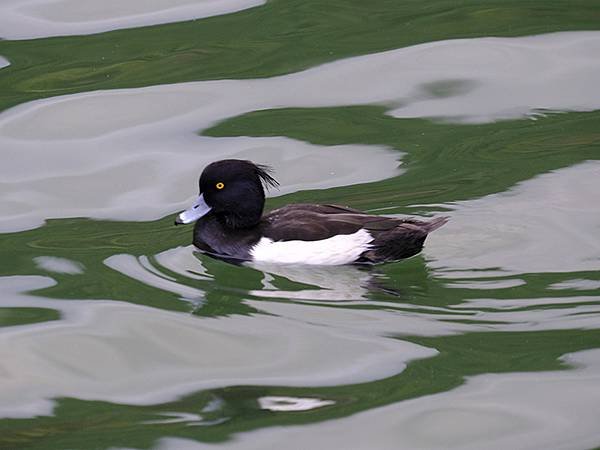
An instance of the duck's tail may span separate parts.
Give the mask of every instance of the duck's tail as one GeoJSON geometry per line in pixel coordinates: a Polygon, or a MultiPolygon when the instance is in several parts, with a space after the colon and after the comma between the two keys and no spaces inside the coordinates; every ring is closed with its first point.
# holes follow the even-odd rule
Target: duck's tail
{"type": "Polygon", "coordinates": [[[424,232],[425,230],[427,234],[439,228],[448,222],[449,218],[448,216],[441,216],[435,218],[428,222],[423,226],[424,232]]]}
{"type": "Polygon", "coordinates": [[[395,261],[413,256],[419,253],[422,249],[426,238],[429,233],[439,228],[449,221],[449,217],[445,216],[441,216],[433,219],[428,222],[412,219],[404,220],[400,223],[396,222],[396,226],[391,229],[375,231],[370,230],[374,235],[374,239],[371,243],[371,248],[363,253],[357,262],[362,263],[377,263],[389,261],[395,261]]]}

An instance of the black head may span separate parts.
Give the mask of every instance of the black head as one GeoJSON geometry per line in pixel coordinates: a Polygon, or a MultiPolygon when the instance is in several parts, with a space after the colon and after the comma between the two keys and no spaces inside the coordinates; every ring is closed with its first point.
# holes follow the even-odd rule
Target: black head
{"type": "Polygon", "coordinates": [[[207,166],[202,173],[199,182],[200,191],[206,203],[211,209],[211,213],[215,214],[225,225],[231,228],[245,228],[254,226],[259,222],[263,211],[265,199],[264,187],[276,187],[279,183],[270,175],[271,169],[267,166],[261,165],[245,160],[228,159],[215,162],[207,166]]]}

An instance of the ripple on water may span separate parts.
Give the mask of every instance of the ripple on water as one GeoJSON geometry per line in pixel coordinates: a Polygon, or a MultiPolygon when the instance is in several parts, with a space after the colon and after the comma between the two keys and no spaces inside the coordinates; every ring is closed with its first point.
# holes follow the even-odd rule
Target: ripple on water
{"type": "Polygon", "coordinates": [[[395,108],[390,113],[398,117],[433,117],[480,122],[527,116],[541,109],[587,111],[600,107],[598,91],[600,32],[568,32],[520,38],[488,38],[442,41],[337,61],[294,74],[258,80],[218,80],[123,90],[103,91],[59,97],[27,103],[0,114],[0,144],[6,157],[0,169],[1,230],[20,230],[39,226],[46,217],[86,217],[125,220],[152,220],[177,211],[190,200],[199,170],[208,162],[225,157],[242,157],[273,164],[279,173],[284,193],[304,189],[332,187],[381,180],[398,174],[399,152],[376,146],[352,145],[328,147],[312,145],[284,138],[220,138],[198,137],[195,133],[225,119],[261,109],[292,107],[313,107],[383,103],[395,108]],[[483,67],[473,56],[487,53],[488,63],[483,67]],[[539,78],[539,60],[544,62],[544,77],[539,78]],[[509,58],[512,71],[504,70],[509,58]],[[93,120],[83,112],[92,110],[93,120]]]}
{"type": "Polygon", "coordinates": [[[28,417],[52,412],[52,398],[66,397],[134,404],[154,404],[176,399],[182,395],[206,388],[240,385],[327,386],[372,381],[402,372],[408,360],[433,356],[436,351],[425,347],[380,336],[368,330],[331,329],[281,316],[260,314],[214,318],[204,318],[115,301],[55,301],[23,294],[25,290],[38,289],[53,284],[51,279],[39,277],[2,277],[0,287],[4,294],[0,306],[41,306],[61,311],[62,320],[0,329],[0,415],[4,417],[28,417]]]}
{"type": "Polygon", "coordinates": [[[166,438],[156,447],[161,450],[230,449],[259,450],[290,448],[290,442],[294,443],[293,448],[349,448],[360,450],[409,448],[430,449],[450,448],[463,449],[504,449],[508,448],[531,449],[547,448],[560,449],[584,449],[596,446],[600,437],[597,419],[600,412],[600,351],[590,350],[569,355],[567,360],[580,366],[571,371],[526,373],[518,374],[482,375],[470,378],[465,385],[451,391],[406,401],[360,413],[347,418],[311,425],[268,429],[238,434],[235,439],[218,445],[204,444],[189,440],[166,438]]]}
{"type": "Polygon", "coordinates": [[[600,280],[574,279],[570,279],[562,282],[556,283],[549,286],[548,285],[548,289],[559,290],[571,289],[578,290],[600,290],[600,280]]]}
{"type": "MultiPolygon", "coordinates": [[[[367,297],[368,292],[374,281],[374,274],[366,268],[354,266],[323,266],[244,263],[244,266],[262,273],[261,289],[248,289],[248,295],[264,298],[278,298],[320,301],[338,301],[359,300],[367,297]],[[287,280],[285,288],[279,288],[277,277],[287,280]],[[299,286],[295,290],[291,288],[289,282],[299,286]]],[[[213,278],[199,259],[197,249],[192,245],[188,246],[172,248],[151,257],[143,256],[137,257],[125,254],[113,255],[104,261],[105,265],[127,276],[150,286],[177,294],[180,298],[194,302],[204,297],[204,292],[198,280],[213,282],[213,278]],[[181,275],[177,280],[168,273],[181,275]]]]}

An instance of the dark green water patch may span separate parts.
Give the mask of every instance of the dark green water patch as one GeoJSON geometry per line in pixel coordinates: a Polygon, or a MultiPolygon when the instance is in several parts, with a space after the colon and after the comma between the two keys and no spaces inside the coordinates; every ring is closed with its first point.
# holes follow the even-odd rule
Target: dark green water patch
{"type": "Polygon", "coordinates": [[[59,320],[60,318],[60,312],[55,310],[46,308],[24,307],[0,307],[0,328],[21,325],[31,324],[43,322],[59,320]]]}

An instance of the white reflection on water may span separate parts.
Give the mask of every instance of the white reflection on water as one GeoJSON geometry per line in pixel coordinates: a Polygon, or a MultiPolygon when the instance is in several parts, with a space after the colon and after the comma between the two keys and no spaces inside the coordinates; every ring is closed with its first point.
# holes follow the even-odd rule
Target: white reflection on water
{"type": "Polygon", "coordinates": [[[305,411],[335,404],[335,402],[330,400],[324,400],[317,398],[304,398],[281,396],[267,396],[258,398],[258,402],[261,409],[284,412],[305,411]]]}
{"type": "Polygon", "coordinates": [[[231,449],[351,449],[355,450],[406,449],[509,449],[585,449],[597,446],[600,436],[598,421],[600,414],[600,350],[590,350],[569,355],[566,359],[569,363],[579,365],[574,370],[565,371],[479,375],[469,379],[465,385],[450,391],[401,402],[354,415],[350,417],[312,425],[272,428],[240,434],[230,441],[217,445],[203,444],[190,440],[167,438],[154,448],[162,450],[231,449]]]}
{"type": "Polygon", "coordinates": [[[582,290],[600,290],[600,280],[574,279],[566,280],[563,282],[553,284],[547,287],[548,289],[559,290],[567,289],[582,290]]]}
{"type": "Polygon", "coordinates": [[[55,36],[92,34],[117,29],[136,27],[181,21],[225,14],[265,4],[265,0],[104,0],[100,2],[96,0],[15,0],[1,0],[0,5],[0,38],[9,39],[28,39],[55,36]]]}
{"type": "Polygon", "coordinates": [[[273,285],[273,280],[269,279],[269,284],[265,284],[261,290],[251,290],[250,294],[260,297],[269,298],[304,299],[309,300],[340,301],[355,300],[365,298],[368,293],[368,289],[371,284],[373,277],[369,270],[363,270],[354,266],[316,266],[304,265],[260,264],[252,263],[247,265],[254,269],[262,271],[267,276],[277,276],[296,283],[300,283],[308,286],[298,290],[280,289],[273,285]]]}
{"type": "MultiPolygon", "coordinates": [[[[348,265],[338,266],[297,265],[244,263],[244,266],[263,272],[262,289],[249,290],[248,295],[265,298],[279,298],[299,300],[348,302],[366,298],[370,289],[376,288],[377,275],[367,268],[348,265]],[[277,277],[287,280],[285,288],[278,288],[280,281],[277,277]]],[[[194,280],[213,280],[211,276],[196,255],[199,251],[192,245],[182,247],[177,247],[154,255],[153,262],[146,256],[136,257],[124,254],[114,255],[104,261],[105,265],[129,277],[159,289],[177,294],[183,299],[196,303],[204,297],[204,291],[194,287],[194,280]],[[184,285],[168,275],[166,271],[171,271],[183,276],[188,284],[184,285]]]]}
{"type": "Polygon", "coordinates": [[[169,277],[158,271],[150,264],[143,264],[143,258],[137,258],[131,255],[122,254],[118,254],[107,258],[104,262],[105,265],[131,278],[141,281],[145,284],[152,287],[179,295],[183,298],[191,300],[197,298],[202,298],[204,292],[200,290],[174,281],[172,277],[169,277]]]}
{"type": "Polygon", "coordinates": [[[496,289],[509,289],[513,287],[521,286],[527,283],[523,280],[519,279],[504,279],[500,280],[491,280],[481,281],[477,280],[461,281],[455,281],[451,283],[448,283],[444,286],[448,288],[473,289],[479,289],[483,290],[496,289]]]}
{"type": "Polygon", "coordinates": [[[440,275],[446,277],[478,276],[470,269],[491,269],[487,271],[478,272],[479,276],[504,275],[519,273],[600,270],[600,211],[599,207],[600,177],[600,161],[589,161],[571,167],[547,173],[521,183],[504,193],[489,195],[479,199],[458,202],[450,205],[454,210],[451,214],[451,219],[445,227],[428,238],[425,254],[432,260],[428,263],[440,275]]]}
{"type": "Polygon", "coordinates": [[[220,318],[204,318],[115,301],[52,300],[22,294],[23,290],[39,289],[53,284],[51,279],[39,277],[2,277],[0,307],[23,306],[54,308],[61,312],[62,320],[0,329],[0,417],[30,417],[37,414],[49,414],[53,408],[50,399],[63,396],[135,404],[154,404],[176,399],[182,395],[211,387],[239,385],[323,386],[365,382],[402,372],[408,360],[433,356],[437,351],[417,345],[380,336],[366,329],[345,330],[323,327],[292,319],[270,315],[232,316],[220,318]]]}
{"type": "Polygon", "coordinates": [[[212,278],[200,261],[193,255],[197,251],[193,245],[189,245],[184,247],[178,247],[164,251],[154,256],[155,259],[160,266],[165,267],[174,272],[189,278],[199,280],[206,280],[212,278]]]}
{"type": "Polygon", "coordinates": [[[438,117],[479,122],[528,116],[540,108],[585,111],[600,107],[600,32],[568,32],[520,38],[488,38],[442,41],[337,61],[298,73],[265,79],[208,81],[134,89],[102,91],[53,98],[23,104],[0,114],[0,144],[6,157],[0,169],[0,230],[17,230],[40,226],[45,218],[79,216],[125,220],[152,220],[181,209],[191,200],[199,171],[210,161],[226,157],[248,158],[274,165],[283,184],[281,193],[379,180],[398,174],[398,152],[375,146],[354,145],[327,147],[311,145],[284,138],[200,138],[194,133],[230,117],[257,110],[288,107],[316,107],[380,103],[390,105],[391,114],[400,117],[438,117]]]}
{"type": "Polygon", "coordinates": [[[65,258],[49,256],[39,256],[32,259],[38,268],[51,272],[70,274],[74,275],[77,274],[82,274],[84,271],[84,267],[82,263],[65,258]]]}
{"type": "Polygon", "coordinates": [[[261,311],[326,327],[351,330],[368,328],[371,332],[383,335],[439,336],[471,332],[500,332],[537,331],[571,329],[600,329],[600,296],[587,296],[561,302],[554,298],[545,302],[535,303],[540,309],[521,310],[516,308],[520,301],[527,307],[527,299],[513,300],[513,310],[502,307],[501,300],[477,299],[443,309],[432,309],[424,308],[425,311],[416,311],[410,307],[404,309],[404,305],[378,303],[379,310],[365,309],[332,308],[315,305],[260,301],[247,301],[249,305],[261,311]],[[555,304],[559,305],[573,303],[569,308],[547,308],[555,304]],[[483,311],[477,308],[484,307],[494,308],[500,306],[497,310],[483,311]]]}

